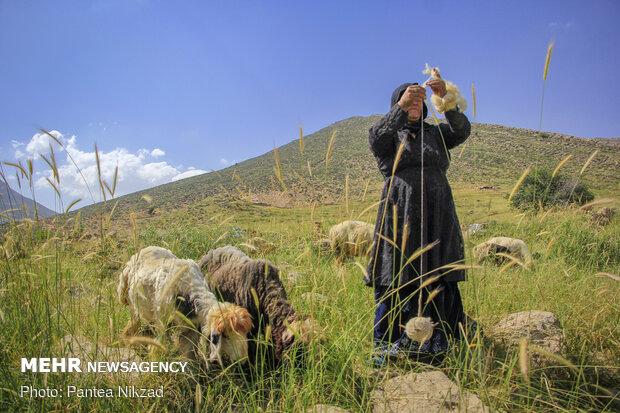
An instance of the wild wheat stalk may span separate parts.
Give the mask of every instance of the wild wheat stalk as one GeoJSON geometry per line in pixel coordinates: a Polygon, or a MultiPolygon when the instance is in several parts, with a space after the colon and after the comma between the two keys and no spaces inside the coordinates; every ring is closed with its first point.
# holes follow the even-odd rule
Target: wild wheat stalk
{"type": "Polygon", "coordinates": [[[279,150],[276,146],[273,151],[274,155],[274,172],[277,179],[284,190],[285,186],[283,178],[282,169],[280,158],[279,150]]]}
{"type": "Polygon", "coordinates": [[[510,202],[516,194],[522,185],[524,181],[530,172],[531,170],[531,166],[528,166],[516,183],[511,192],[508,199],[508,202],[510,202]]]}
{"type": "Polygon", "coordinates": [[[543,108],[544,104],[545,89],[551,58],[554,46],[554,42],[552,41],[548,44],[543,73],[543,81],[541,101],[540,115],[539,126],[539,130],[542,130],[543,108]]]}
{"type": "Polygon", "coordinates": [[[564,166],[567,161],[571,159],[573,155],[571,154],[569,154],[560,161],[555,168],[552,173],[552,178],[554,178],[562,167],[564,166]]]}
{"type": "Polygon", "coordinates": [[[331,158],[333,154],[333,150],[335,139],[338,130],[334,130],[329,140],[325,158],[325,164],[328,165],[331,158]]]}

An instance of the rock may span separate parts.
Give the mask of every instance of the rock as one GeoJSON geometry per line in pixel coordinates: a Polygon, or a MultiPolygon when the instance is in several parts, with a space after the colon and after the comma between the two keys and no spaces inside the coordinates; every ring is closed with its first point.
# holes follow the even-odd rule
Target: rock
{"type": "Polygon", "coordinates": [[[470,236],[480,232],[483,232],[486,227],[486,224],[476,223],[472,223],[474,224],[469,225],[467,231],[467,235],[470,236]]]}
{"type": "Polygon", "coordinates": [[[509,255],[518,261],[519,263],[527,268],[532,265],[532,256],[525,242],[519,239],[504,237],[494,237],[478,245],[473,248],[473,254],[478,263],[490,258],[499,264],[500,264],[510,259],[499,254],[505,254],[509,255]]]}
{"type": "Polygon", "coordinates": [[[419,373],[411,373],[388,380],[372,393],[373,413],[395,412],[402,413],[455,412],[466,412],[470,413],[490,411],[476,395],[461,389],[444,374],[440,371],[430,371],[419,373]]]}
{"type": "Polygon", "coordinates": [[[616,209],[614,208],[605,207],[591,214],[591,221],[597,225],[601,226],[605,226],[609,224],[612,220],[616,213],[616,209]]]}
{"type": "MultiPolygon", "coordinates": [[[[522,338],[528,338],[529,342],[551,353],[558,355],[562,354],[564,339],[563,331],[559,321],[552,312],[532,310],[514,313],[510,314],[501,320],[487,331],[487,336],[497,344],[508,349],[517,349],[522,338]]],[[[530,361],[533,368],[538,368],[557,363],[547,359],[543,356],[531,351],[532,355],[530,361]]]]}
{"type": "Polygon", "coordinates": [[[311,407],[307,409],[306,408],[306,413],[349,413],[350,411],[342,408],[330,405],[321,404],[317,404],[317,405],[311,407]]]}

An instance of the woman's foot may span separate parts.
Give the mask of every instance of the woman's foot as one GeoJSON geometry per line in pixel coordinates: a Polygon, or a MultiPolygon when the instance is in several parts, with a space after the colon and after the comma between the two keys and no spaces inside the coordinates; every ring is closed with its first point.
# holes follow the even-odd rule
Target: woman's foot
{"type": "Polygon", "coordinates": [[[379,341],[374,343],[374,349],[372,357],[371,362],[374,368],[378,368],[385,367],[389,361],[397,358],[399,350],[398,349],[398,342],[392,343],[381,341],[379,341]]]}
{"type": "Polygon", "coordinates": [[[421,345],[417,342],[412,340],[405,334],[402,335],[398,343],[398,348],[399,352],[414,361],[430,364],[440,364],[449,348],[449,344],[446,336],[444,332],[440,330],[435,330],[430,340],[426,341],[421,345]]]}

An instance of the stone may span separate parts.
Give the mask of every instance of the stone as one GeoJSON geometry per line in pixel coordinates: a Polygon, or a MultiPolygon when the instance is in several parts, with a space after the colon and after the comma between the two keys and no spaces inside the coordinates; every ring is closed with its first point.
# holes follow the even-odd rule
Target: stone
{"type": "MultiPolygon", "coordinates": [[[[486,334],[490,339],[501,347],[508,349],[517,349],[522,338],[527,338],[531,344],[534,344],[546,351],[557,355],[561,355],[563,350],[564,340],[564,334],[560,322],[552,312],[532,310],[509,314],[488,330],[486,334]]],[[[532,351],[531,364],[533,368],[538,368],[558,363],[551,360],[548,360],[543,356],[532,351]]]]}
{"type": "Polygon", "coordinates": [[[441,371],[428,371],[420,373],[411,373],[393,378],[388,380],[372,393],[373,413],[380,413],[395,412],[402,413],[460,412],[476,413],[481,412],[491,412],[475,394],[461,389],[441,371]]]}

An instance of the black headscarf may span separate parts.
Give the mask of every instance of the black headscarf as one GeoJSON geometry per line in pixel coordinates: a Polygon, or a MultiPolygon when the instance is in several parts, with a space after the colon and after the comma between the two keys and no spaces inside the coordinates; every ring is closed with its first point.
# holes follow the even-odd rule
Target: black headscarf
{"type": "MultiPolygon", "coordinates": [[[[400,99],[407,88],[408,87],[412,85],[417,85],[418,83],[416,82],[414,83],[404,83],[396,88],[392,94],[390,108],[392,108],[400,99]]],[[[422,119],[426,118],[428,113],[428,109],[425,103],[423,103],[423,110],[422,119]]]]}

